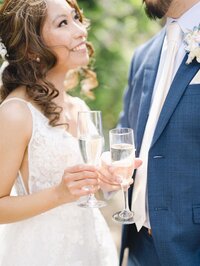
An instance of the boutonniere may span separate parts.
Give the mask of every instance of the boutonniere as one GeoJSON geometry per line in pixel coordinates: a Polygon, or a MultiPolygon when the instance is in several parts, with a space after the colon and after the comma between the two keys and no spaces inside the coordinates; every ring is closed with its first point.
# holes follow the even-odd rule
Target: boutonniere
{"type": "Polygon", "coordinates": [[[186,64],[190,64],[193,60],[194,59],[196,58],[197,62],[200,63],[200,23],[199,26],[192,28],[194,29],[185,34],[184,41],[185,45],[185,49],[188,54],[188,58],[186,62],[186,64]]]}
{"type": "Polygon", "coordinates": [[[6,59],[7,51],[7,50],[3,42],[2,41],[1,37],[0,40],[0,55],[4,61],[6,59]]]}

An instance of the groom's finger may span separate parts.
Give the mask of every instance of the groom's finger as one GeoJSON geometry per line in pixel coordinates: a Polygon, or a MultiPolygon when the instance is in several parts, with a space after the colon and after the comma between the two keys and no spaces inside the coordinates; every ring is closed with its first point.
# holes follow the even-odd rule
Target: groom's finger
{"type": "Polygon", "coordinates": [[[135,170],[136,169],[141,166],[142,162],[143,161],[139,158],[135,158],[134,165],[135,170]]]}

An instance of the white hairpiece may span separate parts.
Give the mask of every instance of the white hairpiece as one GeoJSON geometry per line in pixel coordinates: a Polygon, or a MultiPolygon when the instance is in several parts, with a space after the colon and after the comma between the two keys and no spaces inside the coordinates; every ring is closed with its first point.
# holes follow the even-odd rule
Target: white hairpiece
{"type": "Polygon", "coordinates": [[[2,41],[1,37],[0,40],[0,55],[4,61],[5,60],[6,60],[5,56],[7,55],[7,50],[3,42],[2,41]]]}
{"type": "Polygon", "coordinates": [[[5,68],[9,65],[8,61],[4,61],[0,67],[0,88],[2,85],[2,74],[5,68]]]}

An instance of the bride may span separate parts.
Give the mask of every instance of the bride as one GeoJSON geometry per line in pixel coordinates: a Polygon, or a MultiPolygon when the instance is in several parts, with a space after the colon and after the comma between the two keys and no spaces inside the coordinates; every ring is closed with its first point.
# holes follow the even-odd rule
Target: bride
{"type": "Polygon", "coordinates": [[[0,10],[0,44],[1,54],[8,63],[3,71],[2,76],[0,116],[0,220],[1,227],[0,244],[0,266],[114,266],[118,265],[117,252],[109,230],[103,217],[98,209],[86,209],[77,207],[76,200],[83,196],[96,192],[99,187],[99,172],[94,167],[82,164],[75,134],[77,111],[89,109],[80,99],[71,97],[64,92],[63,84],[66,72],[88,64],[91,48],[87,42],[87,23],[74,0],[5,0],[0,10]],[[11,192],[13,185],[17,194],[12,197],[11,192]],[[83,186],[91,186],[89,191],[82,190],[83,186]]]}

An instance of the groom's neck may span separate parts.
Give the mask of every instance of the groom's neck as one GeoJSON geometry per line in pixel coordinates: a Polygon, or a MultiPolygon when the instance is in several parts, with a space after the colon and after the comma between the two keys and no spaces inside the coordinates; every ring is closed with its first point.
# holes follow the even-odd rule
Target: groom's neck
{"type": "Polygon", "coordinates": [[[199,2],[200,2],[200,0],[173,0],[167,13],[166,14],[167,17],[175,18],[179,18],[181,16],[194,5],[199,2]]]}

